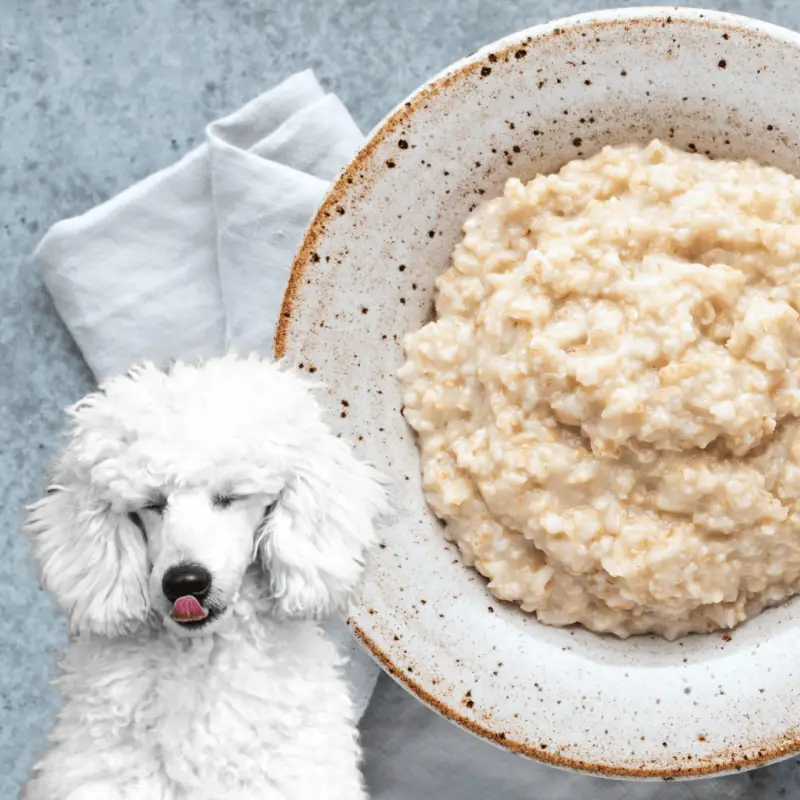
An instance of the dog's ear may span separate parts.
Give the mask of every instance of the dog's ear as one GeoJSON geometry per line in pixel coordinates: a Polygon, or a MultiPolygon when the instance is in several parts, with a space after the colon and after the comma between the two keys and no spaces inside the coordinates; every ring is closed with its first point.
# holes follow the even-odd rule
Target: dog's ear
{"type": "Polygon", "coordinates": [[[142,533],[128,515],[115,511],[95,497],[90,486],[68,480],[51,487],[44,498],[30,508],[26,527],[33,543],[33,557],[38,567],[42,585],[53,593],[67,617],[73,633],[93,632],[108,637],[130,632],[146,619],[148,608],[148,554],[142,533]]]}
{"type": "Polygon", "coordinates": [[[374,523],[390,511],[386,479],[371,466],[356,459],[346,443],[326,433],[296,466],[265,523],[259,550],[270,581],[270,588],[277,612],[283,616],[320,618],[346,609],[360,581],[368,551],[378,542],[374,523]]]}
{"type": "Polygon", "coordinates": [[[71,442],[56,468],[53,481],[45,497],[30,507],[25,528],[31,539],[33,559],[38,566],[41,583],[53,593],[67,617],[73,633],[93,632],[107,637],[129,632],[146,619],[149,605],[148,580],[149,557],[143,533],[123,508],[117,508],[108,496],[106,481],[101,477],[109,461],[113,464],[114,436],[97,436],[90,420],[80,421],[80,407],[74,415],[78,418],[71,442]]]}

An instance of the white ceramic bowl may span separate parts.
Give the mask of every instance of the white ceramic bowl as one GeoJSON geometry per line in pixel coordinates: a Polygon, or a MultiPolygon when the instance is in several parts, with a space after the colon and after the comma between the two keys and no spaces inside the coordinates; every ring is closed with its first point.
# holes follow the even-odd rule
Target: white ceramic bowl
{"type": "Polygon", "coordinates": [[[329,410],[341,433],[353,439],[360,455],[372,460],[396,480],[400,518],[390,526],[351,626],[385,668],[423,701],[462,726],[502,746],[549,763],[607,775],[637,777],[688,777],[753,767],[800,751],[800,627],[797,601],[769,611],[727,635],[692,636],[674,644],[649,636],[624,641],[575,630],[550,628],[490,596],[480,575],[464,566],[423,501],[414,437],[401,416],[401,391],[394,374],[402,362],[401,337],[430,318],[435,278],[445,269],[467,213],[484,196],[498,195],[508,176],[530,179],[608,144],[661,138],[677,146],[732,158],[752,157],[800,175],[797,88],[800,84],[800,35],[730,14],[674,9],[626,9],[580,16],[517,33],[487,47],[435,77],[388,116],[336,182],[311,227],[294,267],[277,338],[277,352],[327,384],[329,410]]]}

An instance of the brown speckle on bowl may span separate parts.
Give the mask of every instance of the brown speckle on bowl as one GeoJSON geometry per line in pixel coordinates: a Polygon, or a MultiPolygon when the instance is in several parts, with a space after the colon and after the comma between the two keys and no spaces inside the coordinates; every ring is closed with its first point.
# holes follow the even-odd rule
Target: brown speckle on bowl
{"type": "Polygon", "coordinates": [[[492,70],[490,67],[483,67],[480,72],[481,76],[483,77],[487,77],[491,74],[492,70]]]}

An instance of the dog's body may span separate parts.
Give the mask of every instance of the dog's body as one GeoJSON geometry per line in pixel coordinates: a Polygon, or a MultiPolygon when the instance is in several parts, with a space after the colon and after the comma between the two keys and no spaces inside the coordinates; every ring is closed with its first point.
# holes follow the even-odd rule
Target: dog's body
{"type": "Polygon", "coordinates": [[[212,636],[184,640],[151,630],[109,641],[98,637],[73,642],[63,658],[60,687],[67,701],[51,734],[52,747],[45,755],[26,791],[30,800],[64,798],[80,786],[88,796],[116,800],[111,787],[121,800],[192,800],[199,797],[220,800],[284,800],[288,798],[355,800],[364,797],[358,766],[359,750],[353,727],[351,700],[337,670],[337,652],[316,624],[306,621],[276,621],[256,603],[243,598],[212,636]]]}
{"type": "Polygon", "coordinates": [[[359,767],[360,754],[351,699],[340,671],[340,655],[314,619],[341,608],[360,577],[364,553],[373,541],[372,520],[388,509],[379,476],[351,456],[345,445],[327,432],[302,381],[274,365],[228,358],[197,368],[182,365],[168,377],[150,367],[113,382],[75,410],[76,428],[49,495],[33,508],[29,525],[42,578],[70,617],[73,637],[61,665],[60,687],[65,701],[50,737],[51,743],[22,794],[25,800],[358,800],[365,797],[359,767]],[[276,395],[262,400],[267,412],[242,416],[252,400],[229,407],[240,393],[266,382],[276,395]],[[207,436],[198,421],[218,418],[221,407],[237,417],[207,436]],[[218,398],[195,395],[203,387],[218,398]],[[225,380],[225,389],[208,388],[225,380]]]}

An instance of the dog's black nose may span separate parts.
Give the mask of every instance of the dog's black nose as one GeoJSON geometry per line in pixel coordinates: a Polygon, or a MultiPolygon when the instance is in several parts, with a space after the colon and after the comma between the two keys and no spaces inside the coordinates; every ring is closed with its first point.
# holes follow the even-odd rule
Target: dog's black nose
{"type": "Polygon", "coordinates": [[[211,574],[202,566],[195,564],[182,564],[169,568],[165,573],[162,580],[162,590],[169,601],[174,603],[178,598],[186,596],[193,596],[202,601],[209,592],[211,584],[211,574]]]}

